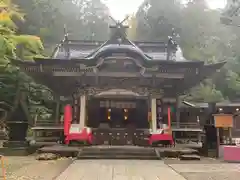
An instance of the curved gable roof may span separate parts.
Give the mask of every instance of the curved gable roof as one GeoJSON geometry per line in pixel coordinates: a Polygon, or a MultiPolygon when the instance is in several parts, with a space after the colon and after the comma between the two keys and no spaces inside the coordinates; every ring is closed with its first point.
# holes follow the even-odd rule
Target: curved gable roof
{"type": "Polygon", "coordinates": [[[136,57],[140,57],[142,59],[147,60],[151,60],[152,58],[144,54],[144,52],[140,50],[141,49],[135,47],[131,45],[119,44],[121,45],[115,44],[110,44],[102,47],[95,52],[91,54],[92,55],[86,57],[86,59],[97,59],[101,57],[105,57],[112,56],[113,53],[123,53],[127,55],[128,56],[136,58],[136,57]]]}

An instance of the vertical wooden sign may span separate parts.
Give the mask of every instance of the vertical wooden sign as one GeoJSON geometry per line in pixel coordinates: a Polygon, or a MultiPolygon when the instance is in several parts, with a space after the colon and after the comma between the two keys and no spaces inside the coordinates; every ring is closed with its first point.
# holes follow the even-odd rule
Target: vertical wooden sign
{"type": "Polygon", "coordinates": [[[160,99],[155,100],[157,101],[156,105],[157,104],[156,108],[158,109],[156,109],[157,115],[157,128],[163,128],[159,126],[161,125],[160,124],[164,123],[163,122],[163,113],[162,100],[160,99]]]}

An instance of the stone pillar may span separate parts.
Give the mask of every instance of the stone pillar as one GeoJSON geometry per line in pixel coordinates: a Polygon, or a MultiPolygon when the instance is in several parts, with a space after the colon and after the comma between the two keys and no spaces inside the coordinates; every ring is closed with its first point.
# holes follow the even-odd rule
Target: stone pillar
{"type": "Polygon", "coordinates": [[[80,98],[80,114],[79,125],[80,129],[81,129],[85,127],[86,113],[86,95],[81,95],[80,98]]]}
{"type": "Polygon", "coordinates": [[[151,101],[151,115],[152,127],[152,131],[155,132],[156,132],[157,128],[157,116],[156,107],[157,109],[156,102],[156,98],[152,98],[151,101]]]}

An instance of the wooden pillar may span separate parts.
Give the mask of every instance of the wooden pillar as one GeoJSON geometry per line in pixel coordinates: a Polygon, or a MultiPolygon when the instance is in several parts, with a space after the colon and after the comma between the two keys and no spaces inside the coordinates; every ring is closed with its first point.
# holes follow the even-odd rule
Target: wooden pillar
{"type": "Polygon", "coordinates": [[[171,129],[171,110],[170,105],[167,110],[168,110],[167,114],[168,112],[168,129],[171,129]]]}
{"type": "Polygon", "coordinates": [[[157,110],[156,102],[156,98],[152,98],[151,101],[151,115],[152,127],[152,131],[155,132],[157,131],[157,115],[156,108],[157,110]]]}
{"type": "Polygon", "coordinates": [[[219,147],[220,149],[220,137],[219,128],[216,128],[216,134],[217,138],[216,147],[216,157],[219,158],[220,154],[219,147]]]}
{"type": "Polygon", "coordinates": [[[86,95],[81,95],[80,98],[80,115],[79,126],[81,129],[85,127],[85,123],[86,111],[86,95]]]}
{"type": "Polygon", "coordinates": [[[55,123],[58,124],[60,123],[60,103],[58,100],[56,103],[55,115],[54,119],[55,117],[55,123]]]}
{"type": "Polygon", "coordinates": [[[180,128],[180,112],[181,114],[180,108],[180,104],[179,99],[177,96],[176,107],[176,124],[177,128],[180,128]]]}
{"type": "Polygon", "coordinates": [[[231,145],[233,143],[232,136],[232,128],[231,126],[228,130],[229,134],[229,138],[231,145]]]}

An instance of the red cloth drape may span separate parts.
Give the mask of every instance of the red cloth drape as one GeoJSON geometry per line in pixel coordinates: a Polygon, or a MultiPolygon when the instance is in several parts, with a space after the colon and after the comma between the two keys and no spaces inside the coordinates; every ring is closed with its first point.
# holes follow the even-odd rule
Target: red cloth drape
{"type": "Polygon", "coordinates": [[[69,131],[72,119],[72,106],[68,104],[68,105],[65,106],[64,111],[64,134],[65,136],[69,134],[69,131]]]}

